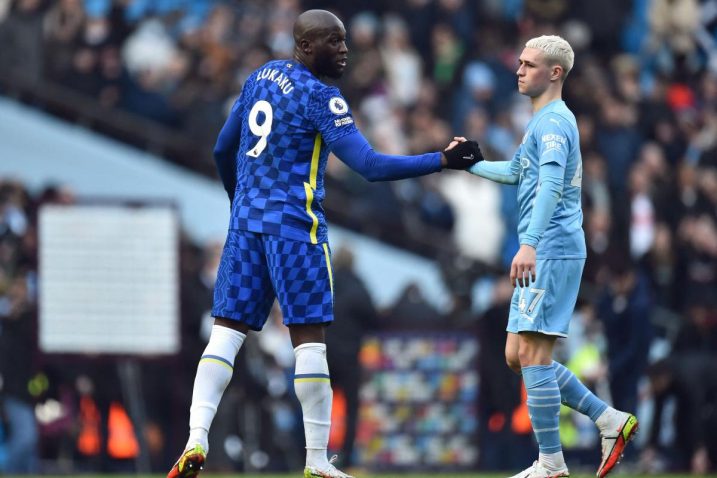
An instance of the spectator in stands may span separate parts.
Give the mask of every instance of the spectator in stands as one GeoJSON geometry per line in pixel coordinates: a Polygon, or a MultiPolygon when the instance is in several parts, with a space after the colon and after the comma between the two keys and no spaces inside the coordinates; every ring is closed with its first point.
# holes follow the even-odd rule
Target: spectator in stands
{"type": "Polygon", "coordinates": [[[689,305],[690,299],[699,298],[714,297],[714,292],[717,286],[717,226],[713,215],[706,213],[696,216],[686,216],[679,225],[680,251],[681,260],[685,271],[685,281],[683,287],[683,296],[685,300],[685,305],[689,305]]]}
{"type": "Polygon", "coordinates": [[[349,59],[353,65],[351,70],[344,81],[347,100],[354,103],[372,94],[383,90],[383,65],[378,43],[380,23],[376,15],[368,12],[362,12],[353,18],[349,24],[349,30],[352,40],[352,47],[349,53],[349,59]]]}
{"type": "Polygon", "coordinates": [[[607,352],[609,371],[609,380],[612,399],[617,409],[637,410],[638,382],[644,374],[647,363],[649,348],[653,333],[650,321],[651,293],[647,279],[640,271],[635,270],[628,259],[615,257],[615,262],[610,268],[610,277],[604,294],[598,304],[598,316],[604,325],[607,342],[607,352]]]}
{"type": "Polygon", "coordinates": [[[655,206],[650,195],[650,178],[645,166],[638,162],[631,170],[629,176],[629,186],[631,199],[630,204],[631,211],[629,237],[630,237],[630,252],[633,260],[639,260],[650,248],[654,239],[656,216],[655,206]]]}
{"type": "Polygon", "coordinates": [[[346,402],[345,432],[341,455],[344,468],[355,464],[354,452],[359,406],[359,389],[362,379],[359,361],[359,351],[365,335],[380,328],[379,319],[372,298],[363,281],[355,271],[353,253],[347,246],[341,246],[334,252],[333,267],[335,284],[334,301],[334,313],[337,319],[334,324],[326,329],[327,358],[334,394],[338,388],[343,392],[346,402]]]}
{"type": "Polygon", "coordinates": [[[477,322],[477,334],[480,340],[479,369],[482,384],[478,404],[480,429],[479,443],[483,444],[479,466],[481,470],[510,470],[519,467],[535,453],[529,421],[522,413],[527,411],[524,403],[521,409],[521,378],[504,365],[504,339],[509,313],[510,302],[513,290],[508,281],[501,278],[495,281],[490,307],[477,322]],[[528,420],[528,427],[522,428],[524,420],[528,420]],[[512,453],[503,453],[506,448],[510,449],[512,453]]]}
{"type": "Polygon", "coordinates": [[[655,305],[674,312],[680,309],[680,305],[678,301],[681,280],[677,254],[672,231],[666,223],[658,223],[655,228],[655,236],[651,249],[643,258],[641,266],[651,283],[651,288],[655,291],[654,296],[655,305]]]}
{"type": "Polygon", "coordinates": [[[626,199],[628,172],[637,154],[640,142],[639,134],[634,128],[636,119],[634,107],[631,106],[616,98],[609,98],[598,104],[601,111],[601,121],[596,132],[596,139],[598,150],[608,163],[608,175],[611,192],[619,201],[626,199]]]}
{"type": "Polygon", "coordinates": [[[31,229],[27,212],[30,205],[24,188],[17,182],[0,180],[0,412],[7,422],[5,450],[8,458],[4,471],[8,473],[30,474],[39,471],[38,444],[39,440],[38,429],[34,411],[34,398],[30,393],[29,383],[36,371],[35,304],[36,278],[31,268],[34,261],[32,257],[35,251],[28,251],[23,244],[24,238],[31,229]]]}
{"type": "Polygon", "coordinates": [[[650,29],[645,48],[645,55],[654,56],[657,66],[664,72],[674,72],[678,65],[696,61],[694,57],[696,46],[695,32],[700,22],[700,9],[698,0],[652,0],[648,14],[648,20],[650,29]]]}
{"type": "Polygon", "coordinates": [[[653,452],[658,449],[666,454],[671,465],[668,470],[689,470],[695,474],[705,474],[713,471],[717,465],[717,434],[713,433],[717,425],[717,413],[713,404],[717,401],[717,358],[713,350],[709,352],[688,351],[673,355],[652,365],[647,371],[655,401],[655,407],[648,442],[653,452]],[[674,430],[672,443],[660,443],[661,431],[666,425],[666,419],[662,416],[669,397],[675,399],[674,430]]]}
{"type": "Polygon", "coordinates": [[[421,86],[423,61],[410,42],[408,28],[403,19],[398,16],[391,16],[384,21],[384,38],[380,50],[383,67],[386,73],[388,96],[400,105],[406,107],[414,105],[417,100],[421,86]]]}
{"type": "Polygon", "coordinates": [[[54,3],[48,10],[44,18],[44,46],[47,52],[47,75],[52,78],[62,77],[67,66],[71,64],[73,54],[84,26],[86,18],[82,0],[63,0],[54,3]]]}
{"type": "Polygon", "coordinates": [[[44,52],[42,45],[42,21],[43,4],[42,0],[18,0],[12,7],[6,18],[0,21],[0,45],[4,45],[0,50],[0,71],[7,75],[15,76],[18,81],[34,83],[39,81],[43,74],[44,52]]]}
{"type": "MultiPolygon", "coordinates": [[[[29,393],[29,383],[35,371],[35,329],[33,303],[30,290],[30,276],[25,272],[20,272],[0,286],[0,382],[2,386],[0,390],[0,408],[8,423],[6,450],[8,457],[7,465],[4,471],[8,473],[31,474],[39,471],[38,443],[39,437],[34,411],[33,397],[29,393]]],[[[7,240],[3,239],[2,247],[6,246],[7,240]]]]}
{"type": "Polygon", "coordinates": [[[405,286],[396,302],[387,313],[389,318],[386,324],[394,330],[431,330],[439,327],[443,319],[442,314],[430,303],[426,299],[419,285],[419,284],[412,282],[405,286]]]}
{"type": "MultiPolygon", "coordinates": [[[[449,25],[445,23],[436,23],[431,30],[432,63],[430,66],[432,73],[432,79],[435,82],[441,97],[449,98],[456,78],[459,72],[459,67],[463,58],[466,46],[462,39],[458,37],[454,29],[449,25]]],[[[446,116],[448,111],[443,109],[441,116],[446,116]]]]}

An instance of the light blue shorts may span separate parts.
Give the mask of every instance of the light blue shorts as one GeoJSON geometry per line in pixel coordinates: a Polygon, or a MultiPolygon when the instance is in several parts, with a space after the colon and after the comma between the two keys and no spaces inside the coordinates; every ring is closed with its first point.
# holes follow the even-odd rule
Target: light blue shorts
{"type": "Polygon", "coordinates": [[[512,297],[507,331],[512,333],[527,332],[537,332],[548,335],[567,337],[570,322],[578,295],[585,259],[538,259],[536,263],[536,280],[525,287],[516,286],[512,297]]]}

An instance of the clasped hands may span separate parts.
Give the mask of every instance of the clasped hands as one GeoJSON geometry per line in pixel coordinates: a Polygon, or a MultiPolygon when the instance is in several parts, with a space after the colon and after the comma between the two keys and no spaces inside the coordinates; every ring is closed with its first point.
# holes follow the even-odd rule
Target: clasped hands
{"type": "Polygon", "coordinates": [[[469,168],[480,161],[484,159],[478,143],[472,140],[468,140],[464,137],[454,137],[450,143],[442,153],[442,159],[441,163],[443,168],[448,169],[456,169],[460,170],[469,168]]]}

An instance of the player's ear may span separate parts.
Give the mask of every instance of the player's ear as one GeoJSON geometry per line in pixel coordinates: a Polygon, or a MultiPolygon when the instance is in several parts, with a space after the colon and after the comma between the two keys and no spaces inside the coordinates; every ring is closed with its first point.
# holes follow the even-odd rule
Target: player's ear
{"type": "Polygon", "coordinates": [[[564,75],[564,71],[562,67],[560,65],[556,65],[552,67],[551,76],[551,80],[557,80],[561,79],[564,75]]]}
{"type": "Polygon", "coordinates": [[[308,39],[304,38],[299,41],[299,46],[301,51],[308,55],[309,54],[311,54],[312,50],[312,43],[308,39]]]}

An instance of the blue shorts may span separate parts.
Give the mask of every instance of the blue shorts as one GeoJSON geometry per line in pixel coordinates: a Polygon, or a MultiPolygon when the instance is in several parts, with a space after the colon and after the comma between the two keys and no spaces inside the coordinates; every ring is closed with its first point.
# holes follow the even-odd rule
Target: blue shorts
{"type": "Polygon", "coordinates": [[[243,323],[253,330],[261,330],[266,321],[275,298],[277,298],[283,314],[283,321],[285,325],[327,323],[333,321],[333,281],[328,244],[313,244],[265,234],[229,229],[215,283],[212,316],[230,319],[243,323]]]}
{"type": "Polygon", "coordinates": [[[525,287],[516,286],[512,297],[507,331],[514,333],[530,331],[554,336],[567,337],[570,321],[572,317],[579,290],[585,259],[538,259],[536,263],[536,281],[525,287]]]}

